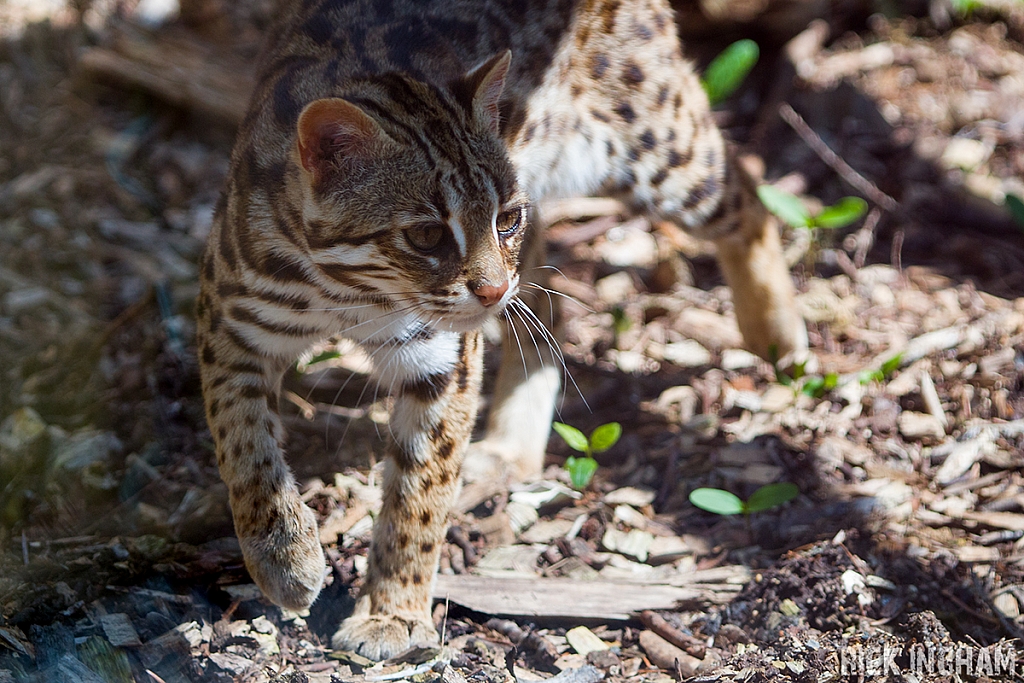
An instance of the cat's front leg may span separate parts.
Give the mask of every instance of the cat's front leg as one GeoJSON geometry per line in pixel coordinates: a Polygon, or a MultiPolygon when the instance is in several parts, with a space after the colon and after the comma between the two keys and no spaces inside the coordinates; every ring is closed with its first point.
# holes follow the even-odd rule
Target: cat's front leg
{"type": "Polygon", "coordinates": [[[215,442],[218,467],[229,492],[229,499],[236,531],[250,576],[273,603],[297,611],[308,607],[319,594],[326,569],[313,512],[301,501],[293,476],[284,459],[281,446],[284,434],[276,409],[280,376],[289,363],[287,358],[260,346],[252,319],[238,320],[242,307],[214,304],[216,298],[203,293],[200,299],[198,326],[199,359],[208,424],[215,442]]]}
{"type": "MultiPolygon", "coordinates": [[[[496,481],[503,482],[522,482],[541,476],[555,408],[565,370],[560,347],[562,330],[557,294],[549,290],[544,241],[538,229],[529,234],[523,247],[520,292],[503,314],[502,329],[501,359],[483,439],[470,445],[463,468],[463,479],[468,482],[496,481]]],[[[535,225],[541,224],[536,214],[529,219],[535,225]]]]}
{"type": "Polygon", "coordinates": [[[384,477],[383,506],[375,522],[366,578],[354,614],[344,621],[332,640],[334,648],[352,650],[377,661],[398,653],[419,642],[437,642],[437,634],[430,616],[431,596],[440,550],[447,532],[449,512],[458,486],[460,469],[477,411],[482,361],[482,341],[478,331],[461,335],[437,332],[431,339],[402,344],[383,351],[390,356],[382,359],[381,385],[394,387],[395,403],[390,422],[391,441],[384,477]]]}

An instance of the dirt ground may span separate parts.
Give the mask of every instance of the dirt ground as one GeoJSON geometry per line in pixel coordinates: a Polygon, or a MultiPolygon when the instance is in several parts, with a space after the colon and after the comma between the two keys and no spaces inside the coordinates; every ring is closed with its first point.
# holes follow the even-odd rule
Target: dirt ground
{"type": "MultiPolygon", "coordinates": [[[[182,19],[148,34],[130,26],[153,20],[153,5],[0,1],[0,681],[426,681],[649,681],[1020,680],[1024,675],[1024,265],[1024,217],[1013,218],[1009,196],[1024,197],[1024,4],[978,6],[969,17],[950,6],[869,8],[838,2],[795,39],[784,21],[731,26],[762,41],[762,60],[745,87],[715,114],[730,136],[765,161],[767,181],[801,195],[812,209],[863,193],[872,209],[864,220],[842,230],[787,230],[785,241],[816,361],[793,382],[741,349],[730,300],[710,250],[672,227],[623,214],[614,203],[575,201],[548,208],[566,216],[548,232],[554,289],[565,294],[567,384],[558,418],[587,432],[610,420],[622,423],[624,437],[605,454],[590,490],[574,493],[562,465],[572,450],[553,436],[544,481],[527,488],[478,485],[463,488],[442,557],[436,617],[446,645],[377,666],[328,647],[360,581],[375,510],[388,404],[367,381],[365,360],[355,347],[323,347],[300,360],[282,395],[290,460],[320,521],[331,568],[324,594],[308,614],[286,613],[262,599],[244,570],[202,411],[193,337],[198,260],[226,169],[232,137],[232,88],[245,90],[245,67],[222,80],[223,100],[170,96],[137,75],[112,76],[109,55],[133,55],[128,35],[148,40],[185,35],[226,50],[238,64],[252,63],[270,3],[182,2],[182,19]],[[719,487],[746,498],[761,485],[787,481],[799,486],[795,501],[748,516],[718,516],[692,506],[687,495],[697,487],[719,487]],[[802,136],[778,114],[785,104],[814,132],[802,136]],[[813,148],[821,141],[842,160],[826,162],[813,148]]],[[[698,57],[721,50],[721,41],[688,43],[698,57]]],[[[192,54],[205,69],[219,62],[192,54]]]]}

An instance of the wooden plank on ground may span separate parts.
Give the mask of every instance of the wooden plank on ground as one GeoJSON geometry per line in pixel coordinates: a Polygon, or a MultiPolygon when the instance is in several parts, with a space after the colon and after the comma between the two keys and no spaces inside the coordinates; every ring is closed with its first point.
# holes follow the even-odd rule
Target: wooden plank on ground
{"type": "Polygon", "coordinates": [[[730,584],[693,584],[681,586],[612,581],[582,581],[570,579],[478,576],[474,575],[439,575],[433,593],[434,599],[450,601],[478,612],[495,615],[557,619],[561,618],[572,619],[628,620],[643,610],[661,610],[675,608],[679,602],[698,602],[704,604],[722,604],[729,601],[742,586],[730,584]]]}
{"type": "Polygon", "coordinates": [[[86,49],[79,59],[79,68],[89,77],[115,82],[123,87],[141,89],[177,106],[210,116],[236,126],[244,117],[249,97],[255,85],[255,64],[242,59],[228,47],[219,47],[186,30],[166,30],[154,33],[125,24],[110,28],[112,37],[108,45],[86,49]]]}

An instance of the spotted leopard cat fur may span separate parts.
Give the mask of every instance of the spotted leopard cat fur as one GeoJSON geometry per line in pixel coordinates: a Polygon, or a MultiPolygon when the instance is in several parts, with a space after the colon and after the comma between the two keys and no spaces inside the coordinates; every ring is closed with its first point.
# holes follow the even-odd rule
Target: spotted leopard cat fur
{"type": "MultiPolygon", "coordinates": [[[[382,508],[375,521],[367,572],[355,612],[343,622],[332,643],[378,660],[437,635],[430,617],[431,589],[451,505],[476,415],[482,368],[481,324],[502,312],[523,285],[520,272],[539,284],[544,241],[526,226],[531,205],[545,198],[601,192],[617,194],[642,211],[673,221],[699,237],[715,240],[745,340],[755,352],[800,353],[807,345],[773,223],[754,198],[754,185],[730,160],[697,78],[683,57],[667,0],[310,0],[297,4],[269,44],[249,111],[239,130],[230,170],[201,267],[198,344],[206,412],[247,568],[267,597],[284,608],[305,609],[318,595],[326,569],[313,512],[303,504],[282,453],[283,429],[276,408],[283,371],[314,342],[340,335],[360,343],[374,356],[376,380],[394,396],[382,508]]],[[[475,459],[504,466],[518,479],[540,473],[560,372],[545,354],[521,354],[514,339],[538,332],[521,320],[509,329],[485,438],[470,449],[475,459]]]]}

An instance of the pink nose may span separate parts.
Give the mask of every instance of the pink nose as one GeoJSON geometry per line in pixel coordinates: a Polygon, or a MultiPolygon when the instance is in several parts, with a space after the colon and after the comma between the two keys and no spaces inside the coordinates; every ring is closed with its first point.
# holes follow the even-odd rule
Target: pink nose
{"type": "Polygon", "coordinates": [[[483,306],[488,307],[492,306],[499,302],[508,290],[509,284],[507,280],[496,286],[485,284],[469,283],[469,288],[477,297],[483,306]]]}

